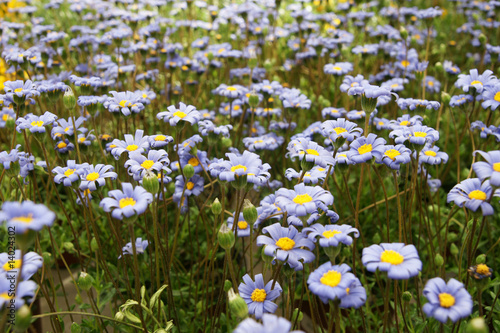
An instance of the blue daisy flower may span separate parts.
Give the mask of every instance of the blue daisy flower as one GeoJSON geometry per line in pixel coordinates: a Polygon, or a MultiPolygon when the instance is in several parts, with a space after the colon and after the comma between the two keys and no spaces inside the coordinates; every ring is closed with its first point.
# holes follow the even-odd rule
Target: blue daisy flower
{"type": "Polygon", "coordinates": [[[381,159],[382,155],[384,151],[384,147],[386,140],[377,136],[371,132],[367,137],[360,137],[354,140],[350,145],[350,149],[347,153],[350,160],[357,164],[366,162],[371,160],[372,158],[381,159]]]}
{"type": "Polygon", "coordinates": [[[467,179],[454,186],[447,196],[447,201],[448,203],[452,201],[459,207],[465,207],[474,212],[481,208],[482,214],[483,216],[494,215],[494,210],[492,206],[488,201],[491,195],[493,190],[490,184],[489,180],[485,180],[482,184],[479,178],[473,178],[471,179],[467,179]]]}
{"type": "Polygon", "coordinates": [[[12,288],[10,280],[6,278],[2,278],[0,281],[0,309],[3,309],[5,307],[9,307],[12,305],[17,310],[27,302],[30,303],[34,300],[38,286],[35,282],[31,281],[22,281],[17,284],[17,288],[12,288]]]}
{"type": "Polygon", "coordinates": [[[334,265],[330,262],[326,262],[318,267],[317,269],[310,274],[307,281],[309,288],[313,294],[317,295],[324,303],[328,303],[331,300],[340,300],[348,294],[349,288],[355,280],[356,278],[354,274],[350,273],[351,269],[348,265],[344,264],[338,265],[334,265]]]}
{"type": "Polygon", "coordinates": [[[446,323],[449,319],[453,322],[455,322],[462,318],[468,317],[472,314],[473,306],[473,301],[471,296],[465,288],[463,284],[454,279],[450,279],[447,284],[442,278],[437,277],[429,280],[426,284],[423,293],[429,302],[423,306],[424,313],[428,316],[433,317],[442,323],[446,323]]]}
{"type": "MultiPolygon", "coordinates": [[[[136,238],[135,244],[136,250],[136,254],[140,254],[144,253],[149,244],[149,240],[143,240],[139,237],[140,238],[136,238]]],[[[128,242],[122,249],[122,254],[117,259],[121,259],[123,255],[133,255],[133,251],[132,242],[128,242]]]]}
{"type": "Polygon", "coordinates": [[[14,256],[8,253],[0,253],[0,275],[4,276],[4,273],[15,273],[17,276],[20,270],[21,272],[21,280],[25,281],[30,279],[43,265],[43,259],[38,253],[34,252],[27,252],[21,259],[21,250],[15,250],[14,256]]]}
{"type": "Polygon", "coordinates": [[[187,105],[179,101],[179,109],[174,105],[169,106],[166,111],[161,112],[157,114],[157,118],[166,122],[168,121],[171,126],[176,126],[180,121],[184,122],[188,122],[192,125],[198,122],[201,118],[201,114],[197,111],[195,107],[191,105],[187,105]]]}
{"type": "Polygon", "coordinates": [[[302,331],[289,331],[292,327],[292,323],[287,320],[287,319],[275,316],[276,315],[264,313],[262,317],[262,324],[258,322],[251,318],[247,318],[240,323],[232,333],[257,333],[255,332],[264,333],[305,333],[302,331]]]}
{"type": "Polygon", "coordinates": [[[124,219],[129,219],[135,216],[142,214],[147,210],[148,206],[153,200],[153,195],[140,186],[136,186],[135,189],[131,183],[122,183],[122,190],[112,190],[108,192],[108,197],[103,199],[100,203],[100,207],[102,207],[105,212],[111,212],[112,217],[120,220],[124,219]]]}
{"type": "Polygon", "coordinates": [[[17,234],[22,234],[29,230],[39,231],[45,226],[51,226],[53,223],[56,217],[55,213],[50,210],[43,204],[36,204],[31,201],[25,201],[21,202],[3,202],[2,209],[0,212],[0,221],[6,221],[8,227],[12,227],[17,234]]]}
{"type": "Polygon", "coordinates": [[[395,280],[408,279],[411,277],[418,275],[422,268],[422,262],[420,261],[418,253],[414,245],[406,245],[403,243],[383,243],[379,245],[375,244],[363,249],[362,256],[362,262],[369,272],[375,272],[377,269],[388,273],[388,277],[395,280]]]}
{"type": "Polygon", "coordinates": [[[308,238],[315,242],[317,241],[321,247],[337,247],[341,243],[350,246],[353,241],[352,237],[348,234],[353,233],[355,238],[359,238],[359,233],[358,229],[354,228],[349,225],[334,225],[332,224],[324,226],[318,223],[303,229],[303,232],[308,234],[308,238]]]}
{"type": "Polygon", "coordinates": [[[159,173],[162,169],[164,172],[164,174],[168,174],[172,171],[167,167],[170,162],[166,151],[162,149],[163,150],[153,150],[149,151],[147,157],[138,152],[132,152],[128,155],[130,159],[124,165],[128,170],[129,175],[133,176],[134,180],[138,181],[142,179],[145,175],[155,171],[159,173]]]}
{"type": "Polygon", "coordinates": [[[377,159],[377,163],[383,163],[390,168],[394,170],[400,170],[400,164],[408,164],[411,160],[411,150],[402,144],[395,145],[397,146],[392,145],[388,145],[384,146],[384,150],[382,155],[377,159]]]}
{"type": "Polygon", "coordinates": [[[482,181],[489,179],[491,185],[496,187],[500,187],[500,151],[498,150],[487,152],[478,150],[473,153],[478,153],[487,161],[481,161],[473,163],[472,167],[474,171],[478,177],[482,181]]]}
{"type": "Polygon", "coordinates": [[[114,168],[110,165],[98,164],[96,165],[90,165],[84,168],[80,175],[81,179],[80,190],[84,190],[88,189],[91,191],[95,191],[97,188],[97,186],[101,187],[105,185],[105,178],[111,178],[109,179],[114,180],[118,177],[117,173],[112,171],[114,168]]]}
{"type": "Polygon", "coordinates": [[[247,273],[243,278],[243,282],[239,285],[238,289],[240,296],[244,299],[248,306],[249,314],[254,315],[258,319],[262,319],[264,313],[274,313],[278,307],[273,301],[280,296],[282,289],[278,282],[274,283],[271,279],[266,285],[264,282],[263,275],[259,274],[255,275],[255,283],[247,273]]]}

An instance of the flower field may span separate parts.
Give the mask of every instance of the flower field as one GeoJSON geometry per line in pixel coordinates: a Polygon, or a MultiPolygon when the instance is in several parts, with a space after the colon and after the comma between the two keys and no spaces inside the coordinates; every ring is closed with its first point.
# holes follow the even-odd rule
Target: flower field
{"type": "Polygon", "coordinates": [[[0,332],[152,332],[273,332],[452,332],[483,333],[500,331],[500,116],[500,1],[433,0],[237,0],[229,1],[211,0],[12,0],[0,4],[0,332]]]}

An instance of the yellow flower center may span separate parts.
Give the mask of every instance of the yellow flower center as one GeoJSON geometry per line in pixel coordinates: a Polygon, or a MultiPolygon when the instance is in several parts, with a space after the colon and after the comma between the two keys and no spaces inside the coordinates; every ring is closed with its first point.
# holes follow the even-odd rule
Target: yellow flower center
{"type": "Polygon", "coordinates": [[[382,253],[380,258],[381,262],[389,263],[393,265],[398,265],[404,262],[404,257],[399,253],[395,251],[391,250],[386,250],[382,253]]]}
{"type": "Polygon", "coordinates": [[[488,266],[484,264],[478,264],[476,268],[476,272],[479,274],[484,275],[486,275],[490,273],[490,270],[488,266]]]}
{"type": "Polygon", "coordinates": [[[10,300],[12,297],[7,295],[9,294],[5,292],[1,294],[0,293],[0,297],[6,300],[10,300]]]}
{"type": "Polygon", "coordinates": [[[186,184],[186,188],[189,190],[192,190],[193,189],[195,184],[193,182],[189,182],[186,184]]]}
{"type": "Polygon", "coordinates": [[[327,271],[329,272],[324,273],[320,280],[321,283],[328,286],[332,287],[336,287],[340,282],[342,277],[341,273],[334,270],[327,271]]]}
{"type": "Polygon", "coordinates": [[[18,93],[23,91],[23,88],[18,88],[13,91],[16,93],[18,93]]]}
{"type": "Polygon", "coordinates": [[[5,121],[6,121],[10,118],[11,118],[8,114],[4,114],[2,117],[2,120],[5,121]]]}
{"type": "Polygon", "coordinates": [[[64,174],[67,178],[68,177],[72,175],[75,171],[75,169],[69,169],[65,171],[64,174]]]}
{"type": "Polygon", "coordinates": [[[362,146],[358,148],[358,152],[360,155],[371,152],[372,150],[372,145],[370,144],[366,144],[362,145],[362,146]]]}
{"type": "Polygon", "coordinates": [[[500,91],[498,92],[494,95],[494,99],[496,102],[500,102],[500,91]]]}
{"type": "Polygon", "coordinates": [[[302,205],[305,203],[311,202],[313,199],[309,194],[305,193],[306,194],[301,194],[296,196],[293,200],[294,203],[302,205]]]}
{"type": "Polygon", "coordinates": [[[431,150],[428,150],[423,153],[427,156],[431,156],[434,157],[438,154],[437,153],[431,150]]]}
{"type": "Polygon", "coordinates": [[[173,114],[173,115],[178,117],[182,119],[182,118],[186,117],[187,114],[179,110],[174,113],[173,114]]]}
{"type": "Polygon", "coordinates": [[[400,85],[396,83],[394,84],[393,84],[389,87],[394,88],[396,88],[400,85]]]}
{"type": "Polygon", "coordinates": [[[471,82],[470,85],[475,85],[476,84],[483,85],[483,83],[477,80],[475,80],[471,82]]]}
{"type": "Polygon", "coordinates": [[[384,155],[389,157],[390,158],[394,161],[397,156],[401,155],[401,154],[398,150],[394,149],[388,149],[384,154],[384,155]]]}
{"type": "Polygon", "coordinates": [[[123,107],[127,107],[131,106],[132,103],[126,100],[121,100],[119,103],[120,106],[123,107]]]}
{"type": "Polygon", "coordinates": [[[338,66],[334,66],[333,69],[333,70],[337,71],[341,71],[342,69],[342,68],[338,66]]]}
{"type": "Polygon", "coordinates": [[[107,134],[103,134],[101,137],[101,139],[106,140],[110,139],[111,137],[111,136],[107,134]]]}
{"type": "Polygon", "coordinates": [[[418,131],[413,133],[415,137],[426,137],[427,135],[427,133],[426,132],[422,132],[418,131]]]}
{"type": "Polygon", "coordinates": [[[434,87],[434,82],[432,81],[428,81],[428,85],[432,87],[433,85],[434,87]]]}
{"type": "Polygon", "coordinates": [[[24,216],[14,217],[11,221],[26,223],[31,223],[34,219],[33,220],[33,215],[34,214],[30,213],[26,216],[24,216]]]}
{"type": "Polygon", "coordinates": [[[264,289],[256,289],[252,292],[251,296],[251,300],[255,302],[264,302],[266,299],[267,294],[266,293],[264,289]]]}
{"type": "Polygon", "coordinates": [[[409,126],[410,124],[410,122],[405,120],[401,122],[400,125],[401,126],[409,126]]]}
{"type": "Polygon", "coordinates": [[[327,230],[322,233],[322,235],[326,238],[331,238],[338,234],[340,234],[343,232],[336,230],[327,230]]]}
{"type": "Polygon", "coordinates": [[[67,145],[66,143],[62,141],[63,142],[61,142],[57,144],[57,148],[62,149],[68,146],[67,145]]]}
{"type": "Polygon", "coordinates": [[[482,201],[486,200],[487,196],[486,193],[480,190],[473,190],[475,191],[471,191],[468,196],[469,198],[469,199],[484,200],[482,201]]]}
{"type": "Polygon", "coordinates": [[[93,181],[97,180],[100,176],[99,173],[95,172],[93,172],[91,173],[86,176],[86,180],[89,181],[93,181]]]}
{"type": "Polygon", "coordinates": [[[64,132],[70,131],[68,130],[71,128],[67,127],[64,129],[64,132]]]}
{"type": "Polygon", "coordinates": [[[137,203],[136,202],[133,198],[121,198],[119,202],[119,207],[122,209],[127,206],[133,206],[137,203]]]}
{"type": "Polygon", "coordinates": [[[78,139],[79,144],[80,143],[84,143],[86,138],[84,137],[82,137],[78,139]]]}
{"type": "Polygon", "coordinates": [[[199,162],[197,158],[196,157],[192,157],[194,158],[189,159],[188,163],[192,166],[195,167],[199,165],[199,162]]]}
{"type": "Polygon", "coordinates": [[[154,164],[154,161],[150,160],[145,160],[141,165],[142,167],[146,169],[150,169],[154,164]]]}
{"type": "Polygon", "coordinates": [[[316,150],[312,149],[306,149],[306,153],[311,155],[318,156],[319,156],[319,154],[316,150]]]}
{"type": "Polygon", "coordinates": [[[245,171],[246,173],[247,167],[244,166],[240,164],[232,167],[231,168],[231,172],[235,172],[236,170],[243,169],[244,173],[245,171]]]}
{"type": "Polygon", "coordinates": [[[408,67],[410,64],[410,62],[406,60],[402,60],[404,61],[401,61],[401,65],[404,67],[408,67]]]}
{"type": "Polygon", "coordinates": [[[238,89],[232,86],[230,86],[226,88],[228,91],[235,91],[238,89]]]}
{"type": "Polygon", "coordinates": [[[276,242],[276,246],[277,246],[283,250],[288,251],[294,248],[295,244],[295,241],[287,237],[282,237],[276,242]]]}
{"type": "Polygon", "coordinates": [[[22,264],[22,260],[20,259],[14,259],[16,260],[8,261],[2,266],[2,267],[4,271],[10,271],[8,270],[18,269],[20,268],[22,264]]]}
{"type": "Polygon", "coordinates": [[[235,105],[233,108],[233,110],[237,111],[241,108],[240,107],[239,105],[235,105]]]}
{"type": "Polygon", "coordinates": [[[164,141],[166,138],[166,136],[162,135],[157,135],[154,140],[157,141],[164,141]]]}
{"type": "Polygon", "coordinates": [[[493,166],[493,170],[497,172],[500,172],[500,162],[496,162],[498,163],[494,163],[493,166]]]}
{"type": "Polygon", "coordinates": [[[132,144],[133,145],[128,145],[126,148],[126,150],[130,151],[134,151],[138,149],[139,148],[138,145],[132,144]]]}
{"type": "Polygon", "coordinates": [[[31,122],[31,126],[36,127],[42,127],[44,123],[43,121],[39,120],[37,121],[35,121],[31,122]]]}
{"type": "Polygon", "coordinates": [[[247,228],[248,227],[248,223],[245,221],[239,221],[237,225],[238,225],[238,228],[243,230],[247,228]]]}
{"type": "Polygon", "coordinates": [[[452,307],[455,303],[455,297],[448,293],[440,293],[439,296],[439,300],[441,307],[448,308],[452,307]]]}
{"type": "Polygon", "coordinates": [[[347,132],[348,131],[344,128],[340,127],[336,127],[335,129],[334,127],[334,130],[338,136],[339,135],[342,133],[347,132]]]}

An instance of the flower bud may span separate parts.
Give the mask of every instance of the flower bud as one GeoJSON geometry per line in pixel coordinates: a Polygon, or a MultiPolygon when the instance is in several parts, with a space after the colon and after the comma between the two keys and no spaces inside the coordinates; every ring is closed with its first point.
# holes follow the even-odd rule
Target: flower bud
{"type": "Polygon", "coordinates": [[[437,253],[435,256],[435,263],[437,267],[441,267],[444,263],[444,260],[442,256],[440,255],[442,254],[437,253]]]}
{"type": "Polygon", "coordinates": [[[401,27],[400,30],[400,34],[403,40],[406,40],[408,36],[408,31],[403,27],[401,27]]]}
{"type": "Polygon", "coordinates": [[[222,137],[220,141],[222,146],[222,147],[227,148],[232,146],[232,140],[229,138],[227,138],[223,137],[223,139],[222,137]]]}
{"type": "Polygon", "coordinates": [[[412,295],[410,291],[404,291],[402,295],[402,299],[406,302],[410,302],[412,298],[412,295]]]}
{"type": "Polygon", "coordinates": [[[218,232],[217,236],[219,244],[223,249],[227,250],[231,249],[234,245],[235,241],[235,237],[233,231],[227,226],[226,222],[224,222],[218,232]]]}
{"type": "Polygon", "coordinates": [[[79,324],[75,322],[73,322],[70,329],[71,333],[81,333],[81,328],[79,324]]]}
{"type": "Polygon", "coordinates": [[[216,198],[213,203],[212,202],[211,209],[212,213],[216,216],[220,215],[222,211],[222,206],[218,198],[216,198]]]}
{"type": "Polygon", "coordinates": [[[158,177],[153,173],[151,172],[147,172],[147,173],[143,178],[142,186],[149,192],[153,194],[153,195],[158,193],[160,185],[158,177]]]}
{"type": "Polygon", "coordinates": [[[81,272],[77,282],[79,287],[83,290],[85,291],[89,291],[92,287],[93,282],[94,280],[92,277],[92,276],[85,272],[81,272]]]}
{"type": "Polygon", "coordinates": [[[51,253],[47,252],[43,252],[42,255],[43,261],[46,266],[47,267],[51,267],[54,261],[51,253]]]}
{"type": "Polygon", "coordinates": [[[183,168],[182,172],[183,170],[184,177],[186,177],[186,179],[191,179],[189,178],[193,177],[193,176],[195,172],[194,167],[190,164],[186,164],[183,168]]]}
{"type": "Polygon", "coordinates": [[[91,245],[91,249],[93,252],[97,252],[99,248],[98,245],[97,241],[95,237],[94,236],[91,240],[90,247],[91,245]]]}
{"type": "Polygon", "coordinates": [[[63,101],[64,105],[68,110],[72,110],[75,108],[76,104],[76,98],[74,94],[72,89],[69,86],[68,88],[64,94],[63,97],[63,101]]]}
{"type": "Polygon", "coordinates": [[[297,308],[295,308],[293,312],[293,313],[291,321],[293,323],[298,322],[296,323],[300,323],[302,321],[303,317],[303,313],[297,308]]]}
{"type": "Polygon", "coordinates": [[[63,245],[64,250],[66,250],[68,252],[73,252],[74,250],[74,244],[71,242],[64,242],[63,245]]]}
{"type": "Polygon", "coordinates": [[[478,37],[478,39],[482,46],[483,44],[483,46],[486,45],[487,39],[487,37],[483,34],[481,33],[478,37]]]}
{"type": "Polygon", "coordinates": [[[26,332],[31,323],[32,314],[28,306],[27,305],[23,305],[17,312],[15,316],[15,328],[16,332],[26,332]]]}
{"type": "Polygon", "coordinates": [[[434,67],[437,72],[442,73],[444,72],[444,68],[442,63],[441,62],[437,62],[434,67]]]}
{"type": "Polygon", "coordinates": [[[226,292],[230,292],[228,291],[232,288],[232,284],[230,280],[225,280],[224,285],[224,291],[226,292]]]}
{"type": "Polygon", "coordinates": [[[379,233],[377,233],[379,232],[375,233],[372,240],[374,244],[379,244],[381,241],[381,237],[379,233]]]}
{"type": "Polygon", "coordinates": [[[245,318],[248,314],[248,307],[245,301],[240,295],[235,293],[232,287],[228,292],[229,307],[233,315],[239,318],[245,318]]]}
{"type": "Polygon", "coordinates": [[[485,264],[486,262],[486,256],[485,254],[481,254],[477,256],[476,260],[476,264],[485,264]]]}
{"type": "Polygon", "coordinates": [[[458,247],[454,244],[452,243],[450,246],[450,253],[455,256],[458,255],[459,251],[458,247]]]}
{"type": "Polygon", "coordinates": [[[115,316],[115,320],[120,321],[124,321],[125,317],[123,313],[120,311],[116,313],[115,316]]]}
{"type": "Polygon", "coordinates": [[[441,99],[443,103],[447,105],[449,104],[451,100],[451,96],[447,93],[443,91],[441,94],[441,99]]]}
{"type": "Polygon", "coordinates": [[[487,326],[483,317],[478,317],[471,319],[467,324],[465,331],[467,333],[488,333],[489,331],[488,326],[487,326]]]}
{"type": "Polygon", "coordinates": [[[253,108],[257,107],[259,103],[259,98],[257,94],[251,93],[248,99],[249,103],[249,105],[253,108]]]}
{"type": "Polygon", "coordinates": [[[247,199],[244,200],[243,209],[243,216],[246,222],[250,224],[250,226],[253,226],[258,217],[258,213],[256,207],[247,199]]]}

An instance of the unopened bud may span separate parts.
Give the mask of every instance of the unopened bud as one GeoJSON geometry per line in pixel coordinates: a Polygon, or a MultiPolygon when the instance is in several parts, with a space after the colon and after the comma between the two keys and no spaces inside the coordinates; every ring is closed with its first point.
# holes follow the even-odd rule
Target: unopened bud
{"type": "Polygon", "coordinates": [[[72,110],[75,108],[76,104],[76,98],[74,94],[72,89],[69,87],[68,87],[63,97],[63,102],[67,110],[72,110]]]}
{"type": "Polygon", "coordinates": [[[400,34],[403,40],[406,40],[408,36],[408,31],[403,27],[401,27],[400,30],[400,34]]]}
{"type": "Polygon", "coordinates": [[[125,315],[120,311],[121,312],[117,312],[115,315],[115,320],[120,321],[124,321],[125,317],[125,315]]]}
{"type": "Polygon", "coordinates": [[[71,331],[71,333],[81,333],[81,328],[79,324],[75,322],[73,322],[70,329],[71,331]]]}
{"type": "Polygon", "coordinates": [[[220,215],[222,211],[222,206],[218,198],[216,198],[213,203],[212,202],[211,209],[212,213],[216,216],[220,215]]]}
{"type": "Polygon", "coordinates": [[[227,250],[231,249],[234,245],[235,241],[235,237],[233,231],[227,226],[226,222],[224,222],[218,232],[217,236],[219,244],[223,249],[227,250]]]}
{"type": "Polygon", "coordinates": [[[142,186],[146,189],[149,193],[156,194],[159,192],[160,185],[158,177],[153,173],[149,172],[147,172],[147,173],[143,178],[142,186]]]}
{"type": "Polygon", "coordinates": [[[485,264],[486,262],[486,256],[485,254],[481,254],[477,256],[476,260],[476,264],[485,264]]]}
{"type": "Polygon", "coordinates": [[[92,276],[85,272],[81,272],[77,282],[79,287],[83,290],[85,291],[89,291],[91,288],[94,280],[92,277],[92,276]]]}
{"type": "Polygon", "coordinates": [[[32,314],[28,306],[27,305],[23,305],[17,312],[15,316],[15,328],[16,332],[26,332],[31,323],[32,314]]]}
{"type": "Polygon", "coordinates": [[[247,199],[244,200],[243,209],[243,216],[245,221],[251,225],[249,226],[253,226],[258,217],[258,213],[256,207],[247,199]]]}
{"type": "Polygon", "coordinates": [[[402,295],[402,299],[406,302],[410,302],[412,298],[412,296],[411,292],[407,291],[404,291],[402,295]]]}
{"type": "Polygon", "coordinates": [[[248,307],[245,301],[240,295],[235,293],[232,287],[228,292],[229,307],[233,315],[239,318],[245,318],[248,314],[248,307]]]}
{"type": "Polygon", "coordinates": [[[447,93],[443,91],[441,94],[441,99],[443,103],[447,105],[449,104],[451,100],[451,96],[447,93]]]}
{"type": "Polygon", "coordinates": [[[484,45],[482,46],[486,45],[487,39],[487,37],[483,34],[481,33],[478,38],[480,43],[482,44],[480,45],[484,45]]]}
{"type": "Polygon", "coordinates": [[[194,174],[195,172],[194,167],[190,164],[186,164],[183,168],[183,173],[185,178],[186,176],[186,179],[190,179],[194,174]]]}
{"type": "Polygon", "coordinates": [[[372,239],[374,244],[379,244],[381,241],[381,237],[379,233],[378,232],[374,234],[373,239],[372,239]]]}
{"type": "Polygon", "coordinates": [[[232,287],[232,282],[228,280],[225,280],[224,285],[224,290],[225,292],[229,292],[229,291],[232,287]]]}
{"type": "Polygon", "coordinates": [[[454,244],[452,243],[450,246],[450,253],[455,256],[458,255],[459,251],[458,247],[454,244]]]}
{"type": "Polygon", "coordinates": [[[437,267],[441,267],[444,263],[444,260],[442,256],[440,255],[442,254],[437,253],[435,256],[435,263],[437,267]]]}
{"type": "Polygon", "coordinates": [[[98,245],[98,243],[95,237],[93,237],[91,241],[91,249],[93,252],[97,252],[99,248],[98,245]]]}
{"type": "Polygon", "coordinates": [[[488,333],[489,331],[488,326],[487,326],[483,317],[478,317],[471,319],[467,324],[465,331],[467,333],[488,333]]]}
{"type": "Polygon", "coordinates": [[[255,94],[250,94],[249,98],[248,96],[249,105],[253,108],[257,107],[259,103],[259,96],[255,94]]]}
{"type": "Polygon", "coordinates": [[[291,321],[292,323],[296,323],[294,322],[300,323],[302,321],[303,317],[303,313],[297,308],[295,308],[293,312],[292,318],[291,321]]]}

